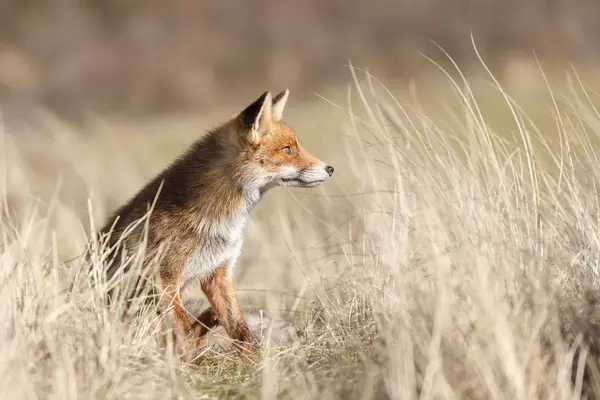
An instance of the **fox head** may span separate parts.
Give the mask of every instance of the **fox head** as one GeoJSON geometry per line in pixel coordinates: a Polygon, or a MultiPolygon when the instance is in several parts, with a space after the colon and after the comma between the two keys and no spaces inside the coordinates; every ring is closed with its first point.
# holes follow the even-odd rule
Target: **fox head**
{"type": "Polygon", "coordinates": [[[235,129],[232,133],[238,152],[237,164],[239,177],[244,183],[262,191],[275,186],[316,187],[332,176],[334,168],[306,151],[300,144],[294,131],[282,121],[282,114],[289,96],[289,90],[285,89],[273,98],[268,90],[264,93],[234,118],[235,129]]]}

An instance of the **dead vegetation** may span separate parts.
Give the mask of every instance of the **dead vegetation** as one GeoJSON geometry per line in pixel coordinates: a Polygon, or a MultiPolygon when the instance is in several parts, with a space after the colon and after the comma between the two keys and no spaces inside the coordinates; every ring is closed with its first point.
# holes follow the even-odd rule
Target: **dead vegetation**
{"type": "MultiPolygon", "coordinates": [[[[539,86],[534,104],[521,105],[498,86],[492,91],[450,81],[442,104],[454,104],[454,108],[424,106],[418,92],[393,98],[371,78],[356,83],[350,102],[354,113],[342,135],[326,137],[314,132],[304,137],[305,147],[320,149],[336,168],[338,184],[311,191],[281,191],[269,195],[252,222],[236,281],[251,327],[263,341],[261,358],[248,361],[230,349],[223,334],[217,329],[205,343],[205,354],[193,365],[185,365],[160,344],[159,322],[151,311],[127,321],[120,321],[102,301],[101,290],[79,276],[77,263],[65,262],[81,250],[92,221],[97,221],[179,150],[165,148],[160,134],[138,134],[142,139],[117,139],[108,132],[88,136],[68,135],[53,148],[58,159],[70,159],[78,181],[69,179],[52,192],[48,175],[40,174],[16,139],[3,138],[4,177],[2,215],[0,235],[0,297],[2,301],[0,371],[5,394],[13,398],[333,398],[564,399],[600,397],[600,333],[597,286],[599,249],[596,128],[600,122],[594,94],[571,73],[567,86],[539,86]],[[92,190],[90,217],[77,198],[92,190]],[[36,201],[29,195],[46,184],[36,201]]],[[[297,119],[317,121],[301,106],[297,119]]],[[[186,142],[169,131],[175,147],[186,142]]],[[[319,104],[324,119],[333,116],[319,104]]]]}

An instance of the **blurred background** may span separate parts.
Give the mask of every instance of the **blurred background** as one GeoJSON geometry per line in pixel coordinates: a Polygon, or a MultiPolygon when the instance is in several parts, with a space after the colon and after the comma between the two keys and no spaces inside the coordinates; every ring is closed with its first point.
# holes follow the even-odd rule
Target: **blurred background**
{"type": "Polygon", "coordinates": [[[434,67],[423,55],[448,66],[447,58],[435,45],[440,46],[466,71],[478,64],[471,40],[472,33],[480,54],[500,78],[511,76],[514,65],[534,55],[555,65],[574,63],[587,66],[595,62],[600,52],[600,3],[594,0],[310,0],[287,2],[272,0],[239,1],[162,0],[0,0],[0,101],[5,113],[43,107],[69,120],[79,120],[88,114],[142,116],[188,110],[204,110],[233,101],[247,100],[269,87],[273,91],[288,86],[296,99],[304,95],[314,99],[314,92],[349,83],[348,61],[389,82],[421,78],[434,67]]]}
{"type": "MultiPolygon", "coordinates": [[[[458,77],[454,64],[473,82],[491,81],[479,57],[503,85],[521,93],[522,104],[550,139],[557,126],[553,117],[547,118],[552,102],[538,68],[543,65],[544,72],[558,71],[558,84],[566,83],[564,71],[575,66],[592,76],[600,51],[600,2],[593,0],[309,0],[290,2],[270,0],[170,0],[0,0],[0,131],[7,133],[0,143],[0,157],[5,164],[2,191],[10,210],[24,210],[35,205],[42,215],[51,215],[66,253],[76,254],[85,239],[72,231],[89,231],[90,209],[97,224],[208,129],[239,111],[266,90],[277,92],[287,87],[292,91],[285,115],[307,149],[336,167],[336,179],[313,191],[273,191],[256,215],[258,241],[269,235],[279,238],[282,232],[275,229],[283,217],[290,222],[290,243],[309,247],[335,232],[360,209],[346,193],[366,191],[376,186],[364,165],[372,160],[364,152],[372,138],[368,132],[356,132],[348,116],[348,105],[353,102],[353,112],[362,113],[355,91],[348,101],[348,86],[354,86],[349,64],[374,74],[407,109],[423,108],[422,113],[446,129],[465,130],[453,113],[464,116],[464,106],[439,69],[443,68],[458,77]],[[293,233],[300,227],[316,232],[298,239],[293,233]]],[[[513,137],[514,119],[497,91],[487,91],[478,100],[488,123],[505,138],[513,137]]],[[[270,254],[262,252],[259,258],[249,255],[258,264],[270,254]]]]}

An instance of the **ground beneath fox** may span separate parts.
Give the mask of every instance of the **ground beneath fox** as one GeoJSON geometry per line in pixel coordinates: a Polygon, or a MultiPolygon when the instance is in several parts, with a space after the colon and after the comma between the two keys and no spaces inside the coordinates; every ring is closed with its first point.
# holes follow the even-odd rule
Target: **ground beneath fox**
{"type": "MultiPolygon", "coordinates": [[[[598,132],[600,121],[594,76],[582,77],[571,71],[552,77],[531,73],[525,87],[508,88],[484,74],[462,83],[444,75],[423,85],[384,87],[372,77],[359,74],[349,89],[329,92],[313,102],[294,102],[293,90],[285,114],[305,148],[337,169],[329,182],[316,189],[274,189],[255,210],[234,277],[240,306],[261,348],[253,358],[238,353],[220,327],[203,339],[194,363],[184,363],[174,351],[160,316],[140,304],[127,318],[119,318],[121,304],[107,305],[103,288],[85,273],[101,263],[102,249],[95,250],[90,264],[83,265],[77,257],[107,214],[133,194],[204,131],[229,117],[238,104],[198,115],[178,115],[143,121],[104,119],[76,128],[45,112],[34,115],[26,122],[5,118],[2,137],[0,256],[0,380],[5,398],[116,399],[190,398],[391,399],[549,399],[598,398],[600,394],[600,339],[598,281],[600,270],[598,132]]],[[[199,290],[197,307],[206,306],[199,290]]]]}

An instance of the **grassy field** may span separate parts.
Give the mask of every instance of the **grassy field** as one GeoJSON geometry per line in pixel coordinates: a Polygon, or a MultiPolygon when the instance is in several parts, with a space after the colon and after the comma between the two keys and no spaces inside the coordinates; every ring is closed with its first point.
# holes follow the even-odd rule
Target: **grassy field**
{"type": "Polygon", "coordinates": [[[424,84],[384,86],[362,73],[346,88],[328,91],[311,103],[294,102],[293,92],[285,115],[306,148],[337,168],[333,179],[321,188],[306,190],[275,189],[260,204],[248,229],[244,252],[235,274],[240,302],[253,331],[262,339],[261,359],[247,360],[230,349],[222,329],[216,329],[204,343],[204,352],[194,365],[186,365],[160,346],[160,325],[152,311],[123,322],[102,301],[102,293],[82,279],[76,257],[82,250],[91,229],[198,136],[245,105],[245,101],[206,113],[140,121],[102,119],[82,133],[47,114],[32,115],[30,127],[5,124],[2,139],[2,194],[0,240],[0,377],[3,398],[112,399],[156,398],[425,399],[567,399],[600,397],[600,334],[597,281],[600,272],[599,197],[597,193],[600,114],[596,111],[597,95],[571,71],[547,79],[538,70],[504,90],[489,75],[466,82],[441,75],[424,84]]]}

